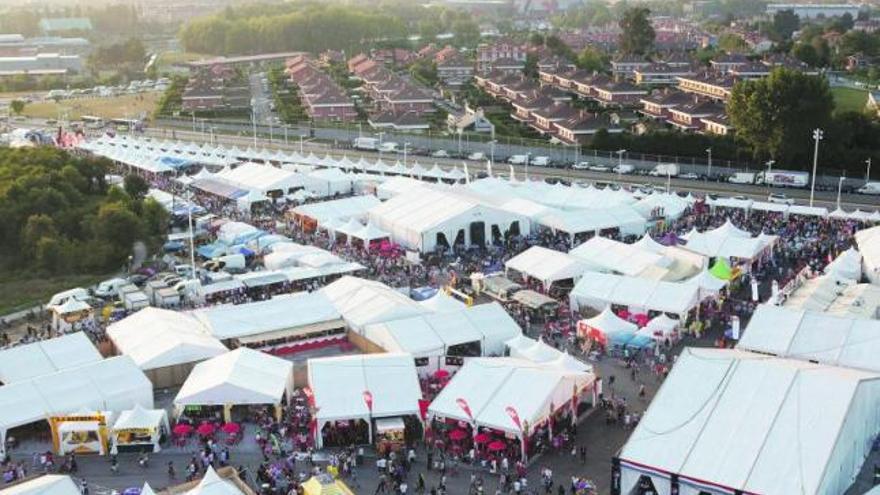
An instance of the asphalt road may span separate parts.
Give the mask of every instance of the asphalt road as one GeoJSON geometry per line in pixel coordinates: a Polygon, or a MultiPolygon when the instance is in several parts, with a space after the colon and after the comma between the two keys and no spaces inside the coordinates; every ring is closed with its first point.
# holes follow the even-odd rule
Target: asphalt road
{"type": "MultiPolygon", "coordinates": [[[[528,176],[532,179],[561,178],[571,181],[604,182],[626,185],[652,185],[662,188],[667,186],[667,178],[638,175],[620,175],[608,172],[528,166],[528,176]]],[[[734,184],[723,182],[680,179],[673,178],[668,182],[672,190],[677,191],[726,196],[742,195],[757,200],[766,201],[770,189],[765,186],[734,184]]],[[[336,157],[347,156],[355,161],[360,157],[373,160],[380,157],[387,162],[398,160],[403,161],[402,154],[378,153],[358,150],[334,148],[325,143],[315,143],[306,141],[303,145],[303,152],[313,152],[320,156],[327,154],[336,157]]],[[[445,167],[457,166],[461,168],[466,161],[470,174],[486,171],[487,164],[483,162],[416,156],[407,156],[407,165],[417,162],[423,165],[436,163],[445,167]]],[[[149,128],[145,134],[159,138],[173,138],[200,143],[209,142],[211,138],[203,133],[177,129],[149,128]]],[[[872,210],[880,208],[880,197],[855,194],[841,194],[841,206],[847,210],[872,210]]],[[[262,147],[292,151],[300,151],[299,137],[290,136],[286,145],[282,136],[271,141],[267,139],[258,139],[258,144],[262,147]]],[[[244,148],[253,146],[253,137],[215,134],[213,143],[244,148]]],[[[832,210],[836,208],[836,191],[825,191],[817,190],[814,199],[814,206],[822,206],[832,210]]],[[[774,188],[773,192],[782,192],[800,204],[809,204],[809,189],[774,188]]],[[[526,166],[495,163],[492,168],[494,173],[508,175],[512,166],[517,177],[522,179],[526,172],[526,166]]]]}
{"type": "Polygon", "coordinates": [[[257,124],[262,125],[267,125],[273,121],[274,115],[271,108],[272,97],[267,85],[262,82],[267,75],[261,72],[255,73],[249,75],[249,82],[251,93],[251,100],[252,110],[257,124]]]}

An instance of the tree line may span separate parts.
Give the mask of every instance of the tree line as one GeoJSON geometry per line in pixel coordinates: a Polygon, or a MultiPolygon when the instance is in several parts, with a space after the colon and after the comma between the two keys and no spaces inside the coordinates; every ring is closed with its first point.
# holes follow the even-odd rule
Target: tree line
{"type": "Polygon", "coordinates": [[[5,220],[0,226],[0,255],[3,261],[2,267],[7,273],[28,270],[48,275],[76,273],[102,273],[124,265],[135,241],[143,241],[153,248],[157,248],[167,231],[168,214],[156,201],[144,197],[148,185],[140,178],[125,179],[125,187],[108,186],[105,178],[111,163],[105,159],[78,157],[54,148],[41,148],[0,149],[0,212],[5,220]]]}

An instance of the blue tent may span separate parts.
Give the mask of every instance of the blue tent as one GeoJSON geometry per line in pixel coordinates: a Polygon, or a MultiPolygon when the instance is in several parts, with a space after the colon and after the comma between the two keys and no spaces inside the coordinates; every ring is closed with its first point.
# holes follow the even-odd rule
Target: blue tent
{"type": "Polygon", "coordinates": [[[226,255],[229,251],[229,247],[225,243],[219,242],[209,244],[197,247],[196,251],[199,255],[207,259],[212,259],[221,256],[226,255]]]}
{"type": "Polygon", "coordinates": [[[180,169],[185,168],[189,166],[193,163],[191,160],[183,158],[170,156],[162,156],[158,161],[162,164],[175,169],[180,169]]]}

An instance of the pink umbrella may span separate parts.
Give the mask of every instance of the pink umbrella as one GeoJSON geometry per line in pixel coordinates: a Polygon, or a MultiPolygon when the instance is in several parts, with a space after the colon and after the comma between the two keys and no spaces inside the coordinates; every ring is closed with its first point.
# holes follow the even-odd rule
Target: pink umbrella
{"type": "Polygon", "coordinates": [[[203,423],[195,430],[199,435],[204,436],[212,435],[215,430],[214,426],[208,423],[203,423]]]}
{"type": "Polygon", "coordinates": [[[504,450],[506,448],[506,444],[502,441],[496,440],[497,441],[490,442],[487,446],[488,450],[491,451],[495,452],[504,450]]]}
{"type": "Polygon", "coordinates": [[[443,369],[439,369],[433,373],[434,377],[438,379],[448,378],[450,374],[448,370],[443,369]]]}
{"type": "Polygon", "coordinates": [[[231,423],[225,423],[221,428],[221,430],[225,433],[230,434],[234,434],[238,433],[241,429],[240,425],[236,424],[238,423],[233,423],[229,422],[231,423]]]}
{"type": "Polygon", "coordinates": [[[184,436],[182,435],[187,435],[191,433],[194,428],[190,425],[185,423],[181,423],[176,425],[172,430],[174,434],[184,436]]]}
{"type": "Polygon", "coordinates": [[[491,441],[491,437],[489,434],[485,433],[480,433],[475,436],[474,439],[477,444],[481,444],[486,443],[491,441]]]}
{"type": "Polygon", "coordinates": [[[459,441],[467,437],[467,433],[463,430],[461,429],[457,429],[452,431],[448,435],[451,440],[455,441],[459,441]]]}

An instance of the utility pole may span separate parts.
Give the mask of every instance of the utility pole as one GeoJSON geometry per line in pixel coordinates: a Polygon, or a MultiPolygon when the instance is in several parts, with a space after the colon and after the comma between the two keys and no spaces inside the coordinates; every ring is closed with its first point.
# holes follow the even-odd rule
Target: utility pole
{"type": "Polygon", "coordinates": [[[712,160],[712,149],[711,147],[706,149],[708,156],[707,177],[707,181],[711,180],[712,160]]]}
{"type": "Polygon", "coordinates": [[[822,129],[817,128],[813,130],[814,146],[814,155],[812,173],[812,177],[810,195],[810,199],[809,206],[813,208],[816,177],[817,171],[818,151],[819,143],[823,138],[823,133],[822,129]]]}
{"type": "Polygon", "coordinates": [[[866,182],[870,182],[870,172],[872,160],[870,157],[866,159],[866,173],[865,178],[866,182]]]}

